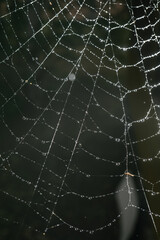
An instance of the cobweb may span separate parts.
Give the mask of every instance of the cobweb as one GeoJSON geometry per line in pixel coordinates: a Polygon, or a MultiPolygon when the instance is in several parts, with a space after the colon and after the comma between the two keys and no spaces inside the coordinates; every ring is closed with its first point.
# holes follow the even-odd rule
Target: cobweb
{"type": "MultiPolygon", "coordinates": [[[[159,168],[160,140],[160,83],[159,79],[160,71],[160,1],[80,0],[33,0],[2,0],[0,4],[0,98],[0,118],[1,146],[0,185],[1,205],[0,209],[1,229],[1,239],[24,239],[88,239],[92,236],[98,239],[118,239],[120,235],[120,221],[129,209],[136,210],[143,220],[148,218],[152,231],[157,234],[160,230],[160,172],[159,168]],[[126,198],[122,208],[118,207],[117,201],[119,194],[126,194],[126,198]],[[38,234],[39,238],[31,238],[32,234],[38,234]]],[[[146,229],[141,222],[141,231],[146,229]]]]}

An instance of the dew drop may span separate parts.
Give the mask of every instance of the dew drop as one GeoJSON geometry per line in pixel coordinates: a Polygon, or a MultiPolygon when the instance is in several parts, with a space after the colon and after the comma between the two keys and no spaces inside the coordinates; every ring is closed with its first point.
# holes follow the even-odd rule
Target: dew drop
{"type": "Polygon", "coordinates": [[[81,142],[80,144],[79,142],[78,147],[81,148],[82,146],[81,142]]]}
{"type": "Polygon", "coordinates": [[[154,192],[152,192],[151,195],[154,196],[157,194],[154,192]]]}
{"type": "Polygon", "coordinates": [[[120,166],[120,163],[118,162],[117,161],[116,166],[120,166]]]}
{"type": "Polygon", "coordinates": [[[76,78],[76,77],[74,73],[70,73],[72,74],[69,74],[68,78],[70,81],[74,81],[76,78]]]}
{"type": "Polygon", "coordinates": [[[87,174],[86,177],[89,178],[90,176],[91,175],[87,174]]]}

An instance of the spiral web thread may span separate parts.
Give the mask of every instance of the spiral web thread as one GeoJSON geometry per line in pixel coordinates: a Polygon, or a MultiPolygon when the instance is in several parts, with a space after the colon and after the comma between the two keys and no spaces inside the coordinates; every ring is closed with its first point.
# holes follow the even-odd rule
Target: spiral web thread
{"type": "MultiPolygon", "coordinates": [[[[0,89],[1,115],[1,179],[0,190],[2,199],[6,199],[12,205],[24,210],[14,210],[12,215],[5,210],[1,215],[2,221],[11,222],[29,227],[46,234],[48,230],[52,230],[64,225],[76,231],[92,233],[112,226],[130,206],[150,215],[155,229],[157,231],[156,222],[160,217],[160,212],[150,206],[158,201],[160,192],[159,188],[160,182],[158,174],[158,166],[160,149],[157,143],[159,139],[159,116],[160,106],[158,93],[160,85],[158,77],[160,66],[159,56],[160,52],[160,27],[159,1],[151,1],[146,5],[141,1],[98,1],[76,0],[32,1],[18,0],[10,1],[6,0],[0,3],[0,29],[1,35],[0,52],[0,63],[1,85],[0,89]],[[111,217],[103,217],[99,224],[94,224],[91,220],[86,221],[86,225],[75,221],[77,214],[70,215],[68,208],[72,209],[68,202],[72,201],[74,213],[77,203],[82,205],[82,218],[87,219],[85,212],[89,203],[99,201],[99,204],[106,199],[112,201],[119,192],[128,192],[126,207],[111,217]],[[145,199],[146,207],[135,205],[131,197],[135,192],[142,195],[145,199]],[[122,178],[126,178],[126,184],[121,190],[116,187],[122,178]],[[133,189],[130,185],[130,177],[140,184],[133,189]],[[151,172],[144,171],[148,166],[151,172]],[[80,182],[88,187],[79,186],[80,182]],[[33,216],[36,220],[32,222],[33,216]]],[[[93,217],[100,210],[93,207],[93,217]]]]}

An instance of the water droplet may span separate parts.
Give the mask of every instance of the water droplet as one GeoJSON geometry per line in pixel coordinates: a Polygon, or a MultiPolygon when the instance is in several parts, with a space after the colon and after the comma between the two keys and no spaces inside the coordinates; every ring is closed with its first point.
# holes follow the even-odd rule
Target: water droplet
{"type": "Polygon", "coordinates": [[[86,177],[89,178],[90,176],[91,175],[87,174],[86,177]]]}
{"type": "Polygon", "coordinates": [[[120,166],[120,163],[118,162],[117,161],[116,166],[120,166]]]}
{"type": "Polygon", "coordinates": [[[154,192],[152,192],[151,195],[154,196],[157,194],[154,192]]]}
{"type": "Polygon", "coordinates": [[[120,142],[120,139],[118,138],[115,139],[116,142],[120,142]]]}
{"type": "Polygon", "coordinates": [[[76,78],[76,77],[74,73],[70,73],[72,74],[69,74],[68,78],[70,81],[74,81],[76,78]]]}

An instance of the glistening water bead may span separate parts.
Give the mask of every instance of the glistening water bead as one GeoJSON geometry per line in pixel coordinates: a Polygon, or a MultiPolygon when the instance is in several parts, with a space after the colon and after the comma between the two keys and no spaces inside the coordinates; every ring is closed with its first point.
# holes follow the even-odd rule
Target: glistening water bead
{"type": "Polygon", "coordinates": [[[76,77],[74,73],[71,73],[70,75],[69,73],[68,80],[73,81],[77,78],[76,77]]]}

